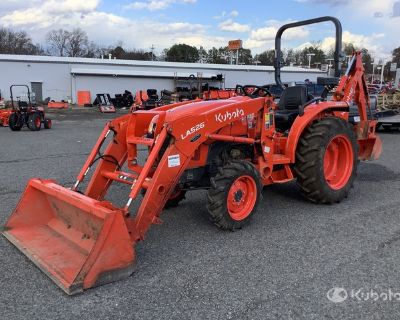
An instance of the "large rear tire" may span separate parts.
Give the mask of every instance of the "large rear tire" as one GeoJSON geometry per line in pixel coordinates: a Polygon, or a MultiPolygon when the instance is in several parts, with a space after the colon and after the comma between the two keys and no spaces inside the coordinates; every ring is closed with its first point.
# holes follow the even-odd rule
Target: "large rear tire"
{"type": "Polygon", "coordinates": [[[219,171],[215,177],[211,178],[211,185],[207,195],[208,202],[207,208],[214,223],[220,228],[226,230],[230,230],[239,229],[249,222],[252,215],[256,212],[261,195],[261,180],[258,171],[250,162],[246,161],[232,160],[225,165],[220,167],[219,171]]]}
{"type": "Polygon", "coordinates": [[[347,197],[356,176],[358,160],[358,145],[354,133],[350,124],[342,119],[331,117],[316,121],[306,129],[299,141],[296,153],[296,160],[294,168],[297,178],[297,182],[306,198],[315,203],[325,203],[329,204],[339,202],[344,198],[347,197]]]}
{"type": "Polygon", "coordinates": [[[17,114],[19,113],[13,112],[9,117],[9,126],[12,131],[20,131],[22,127],[23,124],[22,123],[21,115],[17,114]]]}

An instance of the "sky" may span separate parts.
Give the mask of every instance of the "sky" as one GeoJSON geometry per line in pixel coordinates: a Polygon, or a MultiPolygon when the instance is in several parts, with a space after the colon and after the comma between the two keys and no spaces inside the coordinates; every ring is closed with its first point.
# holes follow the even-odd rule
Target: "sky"
{"type": "MultiPolygon", "coordinates": [[[[244,47],[252,50],[253,54],[269,49],[273,49],[275,33],[279,27],[285,23],[328,15],[339,18],[343,26],[343,42],[353,42],[357,47],[366,47],[376,58],[388,58],[393,49],[400,46],[400,1],[396,0],[283,0],[277,1],[169,0],[23,0],[0,0],[0,26],[27,31],[36,43],[43,43],[48,30],[61,28],[70,30],[78,26],[87,32],[90,39],[103,46],[123,44],[124,48],[149,50],[153,44],[157,53],[176,43],[183,43],[206,48],[226,46],[229,40],[242,39],[244,47]]],[[[323,49],[328,51],[334,42],[334,28],[331,22],[308,27],[292,29],[283,34],[282,48],[301,48],[313,42],[320,41],[323,49]]]]}

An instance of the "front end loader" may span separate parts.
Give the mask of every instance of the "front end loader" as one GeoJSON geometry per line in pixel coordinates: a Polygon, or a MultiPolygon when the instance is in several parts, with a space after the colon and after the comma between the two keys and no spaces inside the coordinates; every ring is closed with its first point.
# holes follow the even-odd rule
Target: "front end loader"
{"type": "MultiPolygon", "coordinates": [[[[376,121],[368,119],[369,98],[366,89],[361,54],[356,51],[345,74],[340,78],[319,79],[328,88],[336,87],[332,101],[327,101],[324,97],[313,100],[302,86],[285,88],[277,105],[266,87],[250,86],[237,86],[235,96],[225,100],[201,101],[190,101],[158,107],[151,110],[138,110],[107,123],[72,187],[64,187],[51,180],[31,179],[16,208],[5,225],[4,235],[68,294],[74,294],[95,286],[127,277],[132,273],[135,262],[135,243],[143,240],[150,225],[161,223],[160,215],[164,207],[178,205],[188,191],[207,189],[206,203],[212,222],[222,229],[233,230],[243,227],[257,210],[263,186],[296,180],[306,198],[317,203],[336,203],[347,197],[356,175],[358,160],[368,160],[379,157],[382,145],[375,131],[376,121]],[[127,185],[129,193],[124,206],[118,207],[104,199],[113,181],[127,185]],[[359,106],[360,122],[354,125],[348,122],[349,105],[352,100],[359,106]],[[147,153],[145,162],[139,156],[139,147],[147,153]],[[139,204],[137,210],[132,210],[134,202],[139,204]],[[81,188],[86,177],[87,188],[81,188]]],[[[284,25],[278,32],[276,40],[276,83],[281,86],[280,75],[281,57],[280,44],[281,34],[288,28],[327,21],[335,22],[336,32],[335,71],[340,73],[341,24],[331,16],[284,25]]]]}

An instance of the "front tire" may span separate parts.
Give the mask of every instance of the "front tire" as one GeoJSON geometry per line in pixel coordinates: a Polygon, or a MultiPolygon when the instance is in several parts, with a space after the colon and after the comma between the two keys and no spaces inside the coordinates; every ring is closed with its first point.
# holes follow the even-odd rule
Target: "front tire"
{"type": "Polygon", "coordinates": [[[220,228],[226,230],[232,230],[241,228],[248,223],[252,215],[256,212],[261,196],[261,181],[259,173],[256,169],[250,162],[246,161],[232,160],[225,165],[219,168],[218,174],[210,180],[211,185],[207,195],[208,200],[207,207],[212,220],[220,228]]]}
{"type": "Polygon", "coordinates": [[[44,128],[47,129],[51,129],[52,127],[52,120],[50,119],[45,119],[44,122],[44,128]]]}
{"type": "Polygon", "coordinates": [[[41,128],[41,115],[37,113],[33,113],[29,115],[28,120],[28,128],[32,131],[39,131],[41,128]]]}
{"type": "Polygon", "coordinates": [[[22,122],[22,116],[15,112],[9,116],[9,126],[12,131],[20,131],[23,125],[22,122]]]}
{"type": "Polygon", "coordinates": [[[297,182],[306,198],[315,203],[325,203],[329,204],[339,202],[347,197],[356,176],[358,160],[358,145],[354,133],[350,124],[342,119],[332,117],[316,121],[307,128],[300,139],[297,147],[296,156],[296,160],[294,168],[297,178],[297,182]]]}

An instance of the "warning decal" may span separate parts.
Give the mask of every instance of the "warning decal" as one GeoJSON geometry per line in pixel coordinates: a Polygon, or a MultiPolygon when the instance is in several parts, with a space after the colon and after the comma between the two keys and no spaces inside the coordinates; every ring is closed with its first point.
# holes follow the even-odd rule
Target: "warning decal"
{"type": "Polygon", "coordinates": [[[179,154],[175,155],[168,156],[168,167],[170,168],[180,166],[180,158],[179,154]]]}
{"type": "Polygon", "coordinates": [[[270,113],[265,113],[265,128],[268,129],[273,125],[273,115],[270,113]]]}

